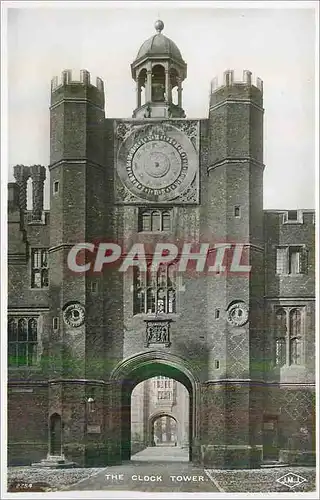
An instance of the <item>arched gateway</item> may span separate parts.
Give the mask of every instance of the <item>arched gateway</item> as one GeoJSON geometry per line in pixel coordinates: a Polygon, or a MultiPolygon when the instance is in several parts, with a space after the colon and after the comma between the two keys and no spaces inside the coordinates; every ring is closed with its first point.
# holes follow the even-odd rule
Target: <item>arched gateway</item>
{"type": "MultiPolygon", "coordinates": [[[[170,423],[169,431],[174,430],[174,437],[173,442],[177,446],[178,428],[178,422],[176,417],[171,413],[167,411],[163,411],[159,410],[151,415],[148,420],[148,442],[149,446],[155,446],[158,444],[155,439],[157,436],[157,430],[162,431],[162,428],[158,429],[155,428],[155,426],[160,420],[160,425],[163,418],[168,419],[170,423]]],[[[168,436],[171,437],[169,444],[172,444],[172,436],[168,436]]]]}
{"type": "Polygon", "coordinates": [[[189,460],[193,459],[194,450],[199,434],[199,419],[198,415],[199,401],[199,380],[197,376],[188,365],[187,361],[177,356],[159,351],[150,351],[135,355],[121,362],[113,371],[111,377],[115,389],[114,394],[114,403],[118,406],[119,410],[116,414],[118,415],[118,422],[114,422],[119,441],[121,461],[130,460],[131,450],[131,395],[134,387],[145,380],[157,376],[164,376],[176,380],[185,386],[189,394],[189,460]]]}

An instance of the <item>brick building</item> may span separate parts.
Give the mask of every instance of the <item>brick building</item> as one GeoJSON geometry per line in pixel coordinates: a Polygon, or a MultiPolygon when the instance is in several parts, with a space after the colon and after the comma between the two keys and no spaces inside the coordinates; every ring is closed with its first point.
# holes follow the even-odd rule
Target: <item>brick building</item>
{"type": "MultiPolygon", "coordinates": [[[[74,461],[81,465],[118,463],[130,457],[131,392],[140,382],[159,376],[182,383],[189,395],[188,437],[190,460],[212,467],[234,466],[251,467],[267,460],[310,463],[314,458],[315,310],[315,218],[313,210],[263,210],[263,84],[259,78],[254,83],[250,71],[245,71],[240,82],[229,69],[221,82],[212,81],[208,117],[198,120],[185,118],[182,83],[187,76],[187,66],[177,46],[163,34],[163,22],[156,22],[156,33],[142,45],[131,68],[138,95],[132,119],[107,119],[105,113],[104,83],[99,78],[94,86],[87,71],[83,70],[77,82],[68,70],[52,80],[50,114],[50,211],[43,211],[43,189],[46,167],[18,165],[14,167],[15,182],[8,185],[8,451],[10,464],[29,464],[52,456],[74,461]],[[116,266],[105,265],[102,272],[72,272],[68,263],[69,252],[78,242],[116,242],[126,254],[136,242],[154,248],[155,243],[205,242],[231,244],[225,254],[225,265],[212,272],[179,271],[176,262],[144,273],[137,266],[121,273],[116,266]],[[229,267],[238,243],[244,246],[244,262],[252,267],[250,272],[231,272],[229,267]],[[26,193],[29,177],[32,182],[32,210],[27,210],[26,193]]],[[[210,257],[217,258],[218,247],[214,247],[210,257]]]]}

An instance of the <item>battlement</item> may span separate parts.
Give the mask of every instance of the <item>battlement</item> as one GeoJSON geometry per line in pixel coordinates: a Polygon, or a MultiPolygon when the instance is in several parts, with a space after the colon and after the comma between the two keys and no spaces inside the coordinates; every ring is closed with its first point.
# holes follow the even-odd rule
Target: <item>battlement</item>
{"type": "Polygon", "coordinates": [[[263,82],[258,76],[255,81],[255,86],[252,82],[252,73],[248,70],[243,70],[242,78],[238,79],[235,79],[235,74],[234,70],[226,70],[223,74],[223,78],[222,83],[219,83],[218,78],[219,77],[215,77],[211,82],[211,94],[215,92],[219,89],[223,87],[230,87],[234,85],[243,85],[249,87],[256,87],[263,94],[263,82]]]}
{"type": "Polygon", "coordinates": [[[96,83],[94,86],[91,82],[91,77],[90,72],[84,69],[80,70],[80,72],[73,71],[69,69],[62,71],[61,76],[56,76],[52,78],[51,83],[51,92],[55,92],[58,89],[65,85],[82,84],[83,86],[92,87],[96,88],[98,91],[104,94],[104,84],[102,79],[98,77],[96,79],[96,83]]]}

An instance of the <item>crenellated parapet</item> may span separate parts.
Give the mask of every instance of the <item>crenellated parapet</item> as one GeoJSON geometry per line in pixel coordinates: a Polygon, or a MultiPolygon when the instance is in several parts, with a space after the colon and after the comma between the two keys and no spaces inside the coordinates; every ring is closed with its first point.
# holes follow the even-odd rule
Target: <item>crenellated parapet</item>
{"type": "Polygon", "coordinates": [[[104,83],[101,78],[97,77],[95,81],[95,85],[91,83],[91,77],[90,72],[84,69],[77,73],[69,69],[62,71],[61,76],[54,76],[51,81],[51,105],[55,104],[64,98],[70,98],[77,99],[84,98],[100,107],[104,108],[105,99],[104,94],[104,83]]]}
{"type": "Polygon", "coordinates": [[[243,71],[241,78],[236,75],[234,70],[226,70],[223,74],[223,76],[221,80],[216,77],[211,81],[210,96],[210,107],[215,105],[226,99],[249,99],[256,104],[262,106],[263,96],[263,81],[257,76],[254,81],[251,71],[247,70],[243,71]]]}

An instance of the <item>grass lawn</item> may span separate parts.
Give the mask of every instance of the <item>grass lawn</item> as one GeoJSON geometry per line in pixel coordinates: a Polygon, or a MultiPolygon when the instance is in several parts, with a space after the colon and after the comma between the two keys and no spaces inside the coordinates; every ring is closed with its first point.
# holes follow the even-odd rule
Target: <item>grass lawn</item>
{"type": "Polygon", "coordinates": [[[254,469],[244,470],[225,470],[207,469],[211,476],[218,484],[223,492],[278,492],[292,492],[296,493],[316,491],[316,467],[282,467],[280,468],[254,469]],[[276,480],[289,473],[293,473],[303,477],[306,481],[292,488],[278,483],[276,480]]]}
{"type": "Polygon", "coordinates": [[[29,467],[8,467],[7,474],[7,483],[8,491],[18,491],[22,492],[39,491],[58,491],[83,479],[85,479],[101,471],[101,468],[81,468],[59,469],[53,469],[29,467]]]}
{"type": "MultiPolygon", "coordinates": [[[[221,491],[228,493],[257,492],[290,492],[294,493],[311,492],[316,491],[316,468],[310,467],[283,467],[279,468],[234,470],[228,470],[206,469],[221,491]],[[278,483],[276,480],[289,473],[293,473],[298,475],[307,480],[292,488],[278,483]]],[[[8,467],[8,491],[18,491],[22,492],[41,491],[62,491],[65,487],[69,486],[98,473],[102,468],[51,469],[28,467],[8,467]],[[15,482],[16,487],[13,487],[15,482]]]]}

